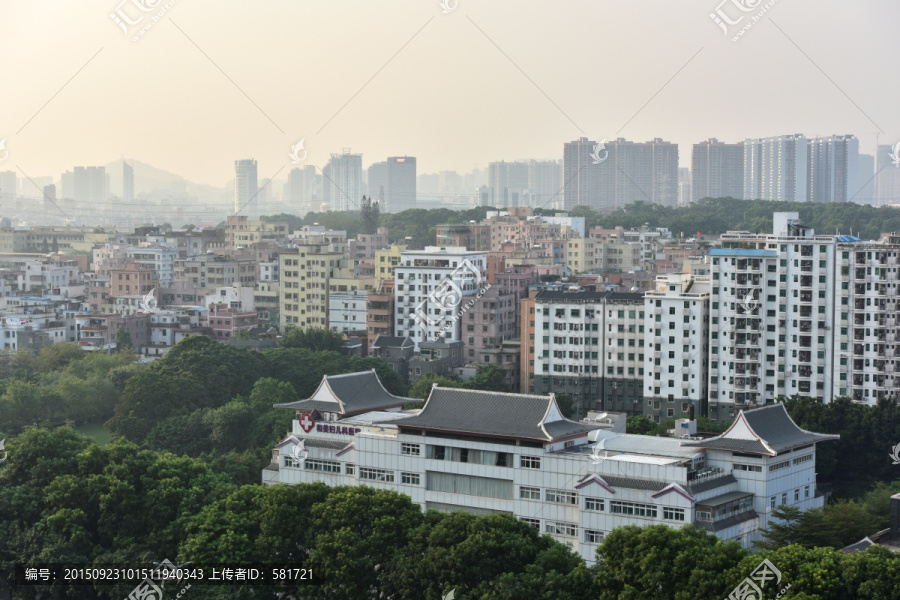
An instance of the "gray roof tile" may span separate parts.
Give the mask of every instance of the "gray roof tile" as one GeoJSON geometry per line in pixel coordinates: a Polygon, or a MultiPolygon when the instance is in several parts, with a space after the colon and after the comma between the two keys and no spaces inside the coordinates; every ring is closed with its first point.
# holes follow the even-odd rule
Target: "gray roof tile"
{"type": "Polygon", "coordinates": [[[492,392],[442,387],[435,386],[421,412],[416,416],[388,423],[404,428],[410,428],[459,432],[475,435],[525,439],[546,442],[570,435],[588,432],[599,427],[588,426],[565,419],[541,425],[553,399],[549,396],[492,392]]]}
{"type": "Polygon", "coordinates": [[[405,403],[416,403],[422,400],[395,396],[386,391],[378,378],[376,372],[373,370],[340,375],[325,376],[321,385],[327,385],[343,405],[343,410],[339,409],[336,403],[326,401],[307,399],[295,402],[274,405],[275,408],[287,408],[303,410],[317,410],[321,412],[332,412],[348,416],[392,407],[400,406],[405,403]]]}
{"type": "Polygon", "coordinates": [[[751,410],[742,410],[738,417],[743,420],[758,437],[757,439],[740,439],[730,435],[731,429],[716,437],[698,441],[683,442],[684,447],[699,447],[773,456],[778,453],[808,444],[839,439],[839,435],[821,434],[807,431],[798,427],[787,412],[784,404],[779,403],[751,410]]]}

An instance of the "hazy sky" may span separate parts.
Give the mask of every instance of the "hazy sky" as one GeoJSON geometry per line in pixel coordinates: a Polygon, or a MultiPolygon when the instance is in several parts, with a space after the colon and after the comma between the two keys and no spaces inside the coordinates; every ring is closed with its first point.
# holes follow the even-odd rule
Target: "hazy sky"
{"type": "MultiPolygon", "coordinates": [[[[862,152],[871,153],[880,127],[882,144],[900,141],[899,4],[896,0],[778,0],[738,42],[732,42],[710,18],[719,0],[515,0],[459,0],[456,9],[444,15],[438,0],[393,1],[355,0],[178,0],[136,44],[110,17],[122,0],[0,0],[0,135],[9,153],[0,170],[21,168],[30,175],[58,175],[74,165],[104,164],[126,155],[206,184],[223,185],[232,177],[234,159],[256,157],[260,179],[290,170],[289,147],[305,137],[306,162],[322,166],[330,153],[349,147],[363,154],[364,166],[391,155],[416,155],[419,173],[448,169],[462,172],[496,159],[561,158],[563,142],[582,137],[644,141],[657,136],[679,144],[681,166],[690,166],[690,145],[712,136],[727,141],[789,133],[858,135],[862,152]]],[[[132,19],[145,14],[143,25],[166,4],[144,14],[129,0],[120,9],[132,19]]],[[[729,1],[721,9],[734,17],[741,14],[729,1]]]]}

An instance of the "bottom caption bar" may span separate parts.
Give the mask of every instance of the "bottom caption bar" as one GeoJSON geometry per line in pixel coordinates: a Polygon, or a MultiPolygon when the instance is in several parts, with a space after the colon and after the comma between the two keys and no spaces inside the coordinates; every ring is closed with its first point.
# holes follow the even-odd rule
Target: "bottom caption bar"
{"type": "Polygon", "coordinates": [[[319,585],[323,583],[319,570],[313,566],[300,566],[289,564],[194,565],[190,563],[175,565],[167,560],[160,563],[137,565],[106,564],[20,563],[15,564],[15,586],[74,585],[118,585],[126,583],[145,584],[157,587],[170,583],[200,585],[267,585],[276,586],[319,585]]]}

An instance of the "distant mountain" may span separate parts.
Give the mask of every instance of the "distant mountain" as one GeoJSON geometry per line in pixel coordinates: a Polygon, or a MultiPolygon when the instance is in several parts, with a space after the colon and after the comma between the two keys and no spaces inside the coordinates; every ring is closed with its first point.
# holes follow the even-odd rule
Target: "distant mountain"
{"type": "MultiPolygon", "coordinates": [[[[198,184],[190,181],[181,176],[139,161],[130,159],[124,159],[134,168],[135,196],[144,193],[149,194],[155,197],[176,196],[192,196],[197,198],[202,202],[228,202],[233,196],[233,190],[228,187],[217,187],[204,184],[198,184]]],[[[110,194],[121,197],[123,190],[123,160],[119,159],[104,166],[110,179],[110,194]]]]}

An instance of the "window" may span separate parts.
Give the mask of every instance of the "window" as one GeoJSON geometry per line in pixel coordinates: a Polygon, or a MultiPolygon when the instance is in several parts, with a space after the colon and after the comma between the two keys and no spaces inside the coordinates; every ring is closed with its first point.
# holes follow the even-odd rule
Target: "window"
{"type": "Polygon", "coordinates": [[[401,483],[411,485],[420,485],[420,475],[416,473],[409,473],[401,472],[401,483]]]}
{"type": "Polygon", "coordinates": [[[762,472],[762,467],[759,465],[753,465],[734,463],[732,469],[740,471],[757,472],[762,472]]]}
{"type": "Polygon", "coordinates": [[[540,492],[540,488],[521,486],[520,489],[520,499],[540,500],[541,495],[540,492]]]}
{"type": "Polygon", "coordinates": [[[681,521],[685,521],[685,513],[684,509],[664,507],[663,512],[663,518],[667,520],[681,521]]]}
{"type": "Polygon", "coordinates": [[[773,496],[771,499],[770,505],[771,509],[775,509],[776,508],[777,500],[776,496],[773,496]]]}
{"type": "Polygon", "coordinates": [[[604,501],[603,499],[587,497],[585,500],[585,505],[584,510],[591,511],[604,511],[604,501]]]}
{"type": "Polygon", "coordinates": [[[528,518],[522,517],[524,518],[520,518],[521,521],[530,525],[534,527],[539,530],[540,530],[540,520],[538,519],[528,518]]]}
{"type": "Polygon", "coordinates": [[[790,460],[774,464],[769,466],[769,471],[771,472],[786,468],[790,466],[791,462],[790,460]]]}
{"type": "Polygon", "coordinates": [[[520,456],[520,465],[522,468],[537,469],[541,469],[541,460],[539,457],[527,456],[520,456]]]}
{"type": "Polygon", "coordinates": [[[408,443],[401,443],[401,454],[406,455],[419,456],[421,451],[420,450],[420,445],[416,444],[408,443]]]}
{"type": "Polygon", "coordinates": [[[656,506],[637,503],[618,501],[610,501],[610,512],[616,514],[622,514],[655,518],[657,517],[657,510],[656,506]]]}
{"type": "Polygon", "coordinates": [[[549,502],[565,504],[577,504],[576,493],[562,490],[553,490],[549,489],[545,491],[545,501],[549,502]]]}
{"type": "Polygon", "coordinates": [[[794,490],[794,501],[797,502],[799,501],[800,497],[800,492],[799,488],[798,488],[794,490]]]}
{"type": "Polygon", "coordinates": [[[787,494],[785,491],[781,496],[781,504],[787,504],[787,494]]]}
{"type": "Polygon", "coordinates": [[[352,463],[346,463],[345,466],[345,474],[349,475],[353,475],[355,470],[355,465],[352,463]]]}
{"type": "Polygon", "coordinates": [[[571,537],[577,537],[577,526],[571,523],[551,522],[547,522],[545,525],[545,533],[553,535],[561,535],[571,537]]]}
{"type": "Polygon", "coordinates": [[[369,480],[387,482],[394,482],[394,472],[382,469],[361,467],[359,471],[359,478],[365,480],[369,480]]]}
{"type": "Polygon", "coordinates": [[[604,532],[591,530],[584,530],[584,542],[589,543],[598,544],[602,542],[604,536],[604,532]]]}
{"type": "Polygon", "coordinates": [[[341,473],[340,463],[336,462],[313,459],[306,459],[304,462],[304,468],[307,470],[326,472],[341,473]]]}
{"type": "Polygon", "coordinates": [[[813,454],[808,454],[793,459],[793,465],[796,465],[811,461],[813,460],[813,454]]]}
{"type": "Polygon", "coordinates": [[[810,486],[808,485],[806,485],[804,489],[804,496],[805,498],[809,498],[810,496],[810,486]]]}

